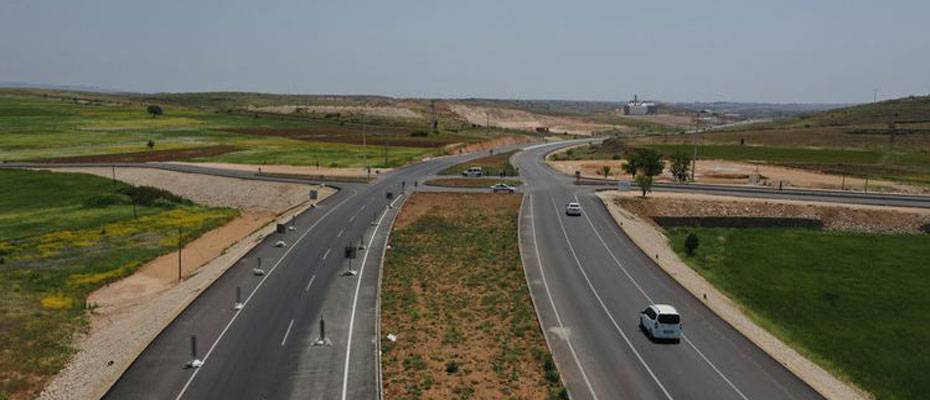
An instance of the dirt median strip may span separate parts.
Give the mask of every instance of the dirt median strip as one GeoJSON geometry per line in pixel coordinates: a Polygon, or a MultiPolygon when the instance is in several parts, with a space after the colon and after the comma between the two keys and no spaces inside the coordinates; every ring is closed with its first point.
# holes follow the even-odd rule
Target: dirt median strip
{"type": "Polygon", "coordinates": [[[532,305],[519,253],[517,226],[522,195],[508,195],[441,193],[421,193],[410,197],[397,219],[391,238],[391,248],[385,261],[382,294],[382,333],[384,398],[545,398],[563,393],[558,374],[547,348],[532,305]]]}
{"type": "Polygon", "coordinates": [[[751,320],[742,310],[738,304],[718,290],[682,261],[670,246],[667,237],[657,230],[655,226],[617,205],[614,200],[618,197],[624,195],[618,192],[599,192],[598,195],[620,228],[632,239],[635,244],[647,254],[658,254],[657,264],[683,287],[705,303],[707,307],[777,361],[825,397],[829,399],[867,399],[872,398],[867,392],[837,378],[821,367],[805,357],[751,320]]]}

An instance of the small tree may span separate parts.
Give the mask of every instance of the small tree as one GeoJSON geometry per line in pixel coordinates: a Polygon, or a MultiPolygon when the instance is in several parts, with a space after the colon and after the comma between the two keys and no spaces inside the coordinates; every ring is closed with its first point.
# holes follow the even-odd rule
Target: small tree
{"type": "Polygon", "coordinates": [[[148,149],[151,150],[155,147],[155,143],[152,139],[148,140],[147,145],[148,149]]]}
{"type": "Polygon", "coordinates": [[[628,173],[632,172],[635,181],[642,191],[643,198],[650,191],[654,181],[654,177],[662,173],[664,166],[661,154],[654,150],[646,148],[640,148],[630,153],[628,160],[622,167],[628,173]]]}
{"type": "Polygon", "coordinates": [[[680,151],[674,154],[671,159],[670,171],[677,182],[686,182],[689,178],[691,158],[687,153],[680,151]]]}
{"type": "Polygon", "coordinates": [[[602,167],[602,171],[605,177],[607,180],[611,171],[611,167],[609,165],[605,165],[602,167]]]}
{"type": "Polygon", "coordinates": [[[163,111],[161,107],[157,105],[149,105],[146,109],[147,113],[151,114],[153,119],[154,118],[159,115],[163,115],[163,111]]]}
{"type": "Polygon", "coordinates": [[[688,256],[693,256],[695,252],[699,245],[699,240],[696,234],[692,233],[689,233],[685,240],[685,249],[688,256]]]}
{"type": "Polygon", "coordinates": [[[635,183],[639,186],[642,192],[642,196],[645,197],[648,191],[650,191],[654,181],[652,176],[641,174],[637,174],[634,179],[635,183]]]}

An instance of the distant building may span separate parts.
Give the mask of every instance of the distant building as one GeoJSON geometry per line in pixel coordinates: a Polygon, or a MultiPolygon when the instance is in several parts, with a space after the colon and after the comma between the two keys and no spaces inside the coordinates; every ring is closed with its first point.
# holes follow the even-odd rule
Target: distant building
{"type": "Polygon", "coordinates": [[[656,104],[651,102],[643,102],[638,100],[638,96],[634,94],[634,99],[623,106],[622,111],[624,115],[648,115],[657,114],[658,108],[656,104]]]}

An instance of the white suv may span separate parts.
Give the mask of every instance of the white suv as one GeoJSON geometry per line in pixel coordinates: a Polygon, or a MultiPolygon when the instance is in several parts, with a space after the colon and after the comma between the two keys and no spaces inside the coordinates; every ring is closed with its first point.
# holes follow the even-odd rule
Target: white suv
{"type": "Polygon", "coordinates": [[[575,202],[571,202],[567,204],[566,209],[566,215],[573,216],[580,216],[581,214],[581,206],[579,203],[575,202]]]}
{"type": "Polygon", "coordinates": [[[479,177],[483,176],[483,172],[481,167],[471,167],[466,170],[462,172],[462,175],[468,177],[479,177]]]}
{"type": "Polygon", "coordinates": [[[649,306],[640,313],[640,326],[649,337],[655,339],[670,339],[676,342],[680,341],[681,329],[681,321],[680,316],[677,311],[673,306],[662,304],[654,304],[649,306]]]}

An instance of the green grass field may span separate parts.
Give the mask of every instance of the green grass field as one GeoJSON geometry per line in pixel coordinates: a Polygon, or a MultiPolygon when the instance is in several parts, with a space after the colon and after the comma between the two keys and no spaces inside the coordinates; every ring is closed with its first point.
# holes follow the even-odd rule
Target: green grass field
{"type": "Polygon", "coordinates": [[[154,119],[145,112],[144,98],[136,96],[99,95],[81,94],[90,98],[69,97],[62,94],[43,96],[39,90],[31,91],[0,89],[0,160],[13,161],[58,159],[79,156],[93,156],[149,151],[146,145],[149,140],[155,141],[155,150],[168,151],[223,145],[233,147],[232,152],[194,159],[197,161],[223,161],[241,163],[279,163],[347,167],[363,167],[368,159],[369,166],[381,168],[400,166],[425,156],[445,154],[445,144],[474,142],[485,138],[469,131],[458,132],[444,131],[423,136],[425,122],[401,120],[368,121],[369,145],[364,147],[361,142],[361,125],[351,117],[331,117],[307,115],[283,115],[249,112],[240,109],[212,110],[173,105],[180,102],[173,98],[157,99],[168,103],[162,103],[165,114],[154,119]],[[388,146],[387,160],[382,143],[385,139],[398,145],[388,146]]]}
{"type": "Polygon", "coordinates": [[[463,171],[471,167],[481,167],[485,175],[490,176],[500,176],[502,171],[505,176],[517,176],[518,172],[514,166],[509,161],[510,157],[518,151],[516,150],[492,155],[467,162],[457,164],[440,171],[439,175],[461,175],[463,171]]]}
{"type": "Polygon", "coordinates": [[[157,190],[133,188],[125,184],[90,175],[40,171],[0,170],[0,187],[16,189],[0,191],[0,293],[0,355],[0,397],[34,397],[46,381],[66,364],[73,352],[72,335],[86,328],[86,298],[93,290],[130,274],[147,261],[176,249],[178,227],[183,229],[185,243],[235,217],[237,210],[205,208],[157,190]],[[134,217],[132,202],[137,204],[134,217]]]}
{"type": "Polygon", "coordinates": [[[930,368],[930,312],[930,235],[892,235],[832,232],[797,229],[744,229],[676,228],[669,231],[672,246],[686,262],[714,285],[742,305],[755,321],[821,365],[848,378],[880,399],[923,399],[930,390],[927,372],[930,368]],[[695,256],[690,257],[684,254],[684,240],[689,232],[695,232],[701,240],[695,256]]]}

